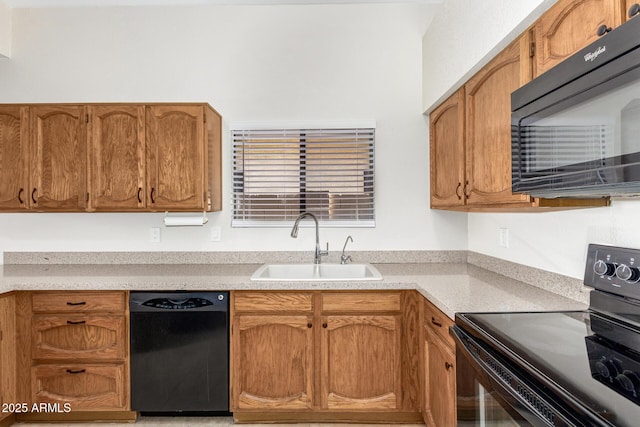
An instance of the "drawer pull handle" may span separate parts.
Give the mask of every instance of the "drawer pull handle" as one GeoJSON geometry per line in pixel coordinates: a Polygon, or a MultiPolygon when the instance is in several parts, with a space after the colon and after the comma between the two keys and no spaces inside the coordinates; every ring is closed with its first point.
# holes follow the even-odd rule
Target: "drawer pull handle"
{"type": "Polygon", "coordinates": [[[437,321],[435,318],[435,317],[432,316],[431,319],[431,323],[438,327],[442,327],[442,323],[437,321]]]}
{"type": "Polygon", "coordinates": [[[86,302],[82,301],[84,302],[67,302],[66,304],[70,306],[75,306],[86,305],[86,302]]]}
{"type": "Polygon", "coordinates": [[[84,324],[87,322],[85,320],[79,321],[75,321],[67,320],[67,324],[71,325],[75,325],[84,324]]]}
{"type": "Polygon", "coordinates": [[[447,362],[445,362],[445,368],[448,370],[454,367],[453,366],[451,363],[447,362]]]}
{"type": "Polygon", "coordinates": [[[308,323],[307,326],[308,328],[312,328],[313,324],[312,326],[312,323],[308,323]]]}
{"type": "Polygon", "coordinates": [[[77,370],[67,369],[66,372],[72,374],[78,374],[86,372],[86,370],[84,369],[77,370]]]}

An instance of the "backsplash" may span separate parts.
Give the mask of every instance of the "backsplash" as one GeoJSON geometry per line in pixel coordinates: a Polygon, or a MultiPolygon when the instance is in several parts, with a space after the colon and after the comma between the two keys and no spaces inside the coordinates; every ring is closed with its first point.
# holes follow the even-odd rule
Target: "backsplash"
{"type": "MultiPolygon", "coordinates": [[[[274,263],[313,263],[313,253],[302,251],[275,251],[271,252],[255,251],[245,252],[4,252],[4,264],[251,264],[274,263]]],[[[354,262],[387,263],[467,263],[467,251],[347,251],[354,262]]],[[[324,262],[336,263],[340,261],[341,251],[330,252],[328,257],[323,258],[324,262]]]]}

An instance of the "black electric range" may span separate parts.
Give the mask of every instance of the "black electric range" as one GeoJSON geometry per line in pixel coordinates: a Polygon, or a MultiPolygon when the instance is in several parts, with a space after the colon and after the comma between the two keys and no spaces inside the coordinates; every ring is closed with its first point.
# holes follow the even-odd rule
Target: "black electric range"
{"type": "Polygon", "coordinates": [[[589,245],[584,284],[594,288],[587,311],[506,313],[465,313],[456,315],[456,324],[451,330],[456,339],[457,371],[457,426],[640,426],[640,250],[598,245],[589,245]]]}

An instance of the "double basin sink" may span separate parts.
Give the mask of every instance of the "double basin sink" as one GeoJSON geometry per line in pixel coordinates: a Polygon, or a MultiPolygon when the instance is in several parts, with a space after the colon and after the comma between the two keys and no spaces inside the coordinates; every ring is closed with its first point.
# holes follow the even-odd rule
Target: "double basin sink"
{"type": "Polygon", "coordinates": [[[338,281],[373,281],[382,280],[382,276],[376,268],[370,264],[366,263],[340,264],[266,264],[260,267],[251,277],[251,281],[266,281],[281,282],[296,281],[315,282],[338,281]]]}

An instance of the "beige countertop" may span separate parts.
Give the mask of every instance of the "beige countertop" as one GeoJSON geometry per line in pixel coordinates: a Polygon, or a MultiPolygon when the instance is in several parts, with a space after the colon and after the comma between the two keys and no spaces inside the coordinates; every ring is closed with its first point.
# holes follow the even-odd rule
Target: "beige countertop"
{"type": "MultiPolygon", "coordinates": [[[[375,264],[383,277],[383,281],[343,282],[256,282],[249,279],[260,264],[222,264],[124,265],[104,264],[38,265],[12,264],[0,265],[0,292],[24,290],[282,290],[355,290],[416,289],[452,319],[456,312],[582,310],[588,306],[584,303],[501,275],[470,264],[452,264],[440,263],[408,264],[396,263],[392,264],[375,264]]],[[[589,292],[587,287],[581,292],[589,292]]]]}

